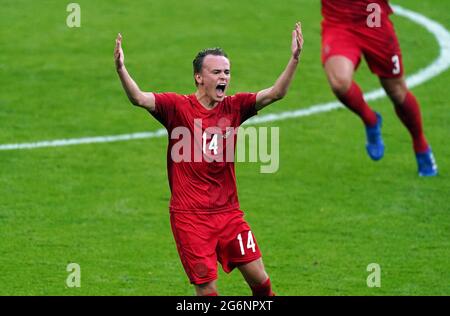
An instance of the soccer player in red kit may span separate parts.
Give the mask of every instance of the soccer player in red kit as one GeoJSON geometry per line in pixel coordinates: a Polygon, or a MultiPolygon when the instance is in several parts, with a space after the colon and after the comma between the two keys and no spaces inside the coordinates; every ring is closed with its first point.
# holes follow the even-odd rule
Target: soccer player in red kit
{"type": "Polygon", "coordinates": [[[273,86],[255,93],[241,93],[231,96],[225,96],[230,82],[230,62],[223,50],[219,48],[201,50],[193,61],[194,78],[197,89],[195,93],[188,95],[181,95],[174,93],[162,93],[142,92],[125,69],[123,51],[121,47],[122,38],[120,34],[116,40],[115,57],[116,68],[124,89],[132,103],[147,110],[166,127],[169,137],[167,163],[169,183],[171,191],[170,212],[171,225],[180,258],[191,283],[194,284],[197,295],[217,295],[216,281],[217,277],[217,260],[221,263],[223,270],[228,273],[237,267],[256,296],[269,296],[273,294],[269,277],[265,270],[257,242],[240,209],[237,193],[234,166],[234,162],[222,157],[227,151],[227,147],[232,147],[233,158],[236,133],[228,133],[232,129],[236,129],[246,120],[268,105],[284,97],[296,71],[303,42],[301,27],[298,22],[292,33],[291,56],[285,69],[273,86]],[[183,131],[188,133],[187,141],[190,145],[179,150],[178,145],[183,131]]]}
{"type": "Polygon", "coordinates": [[[361,60],[361,54],[365,57],[371,71],[378,76],[382,86],[393,103],[398,116],[411,135],[418,168],[419,176],[433,176],[437,174],[437,168],[431,148],[424,135],[419,104],[413,94],[408,90],[403,74],[402,56],[398,40],[392,23],[389,16],[392,12],[387,0],[322,0],[322,61],[330,85],[337,98],[348,108],[359,116],[365,125],[367,142],[366,147],[369,156],[375,161],[381,159],[384,154],[384,145],[381,134],[382,118],[380,114],[372,110],[365,101],[360,88],[353,80],[353,74],[361,60]]]}

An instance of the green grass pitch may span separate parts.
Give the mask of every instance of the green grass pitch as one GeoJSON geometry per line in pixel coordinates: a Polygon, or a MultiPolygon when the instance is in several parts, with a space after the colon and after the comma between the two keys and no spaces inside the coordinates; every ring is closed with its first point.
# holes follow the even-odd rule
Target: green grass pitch
{"type": "MultiPolygon", "coordinates": [[[[449,70],[412,90],[421,104],[425,130],[438,162],[440,175],[431,179],[418,178],[409,136],[397,118],[390,102],[385,98],[369,103],[384,116],[384,138],[387,148],[383,161],[374,163],[365,155],[364,130],[358,118],[344,109],[312,116],[264,124],[280,127],[280,170],[274,174],[259,174],[259,163],[240,163],[236,165],[240,203],[260,245],[267,270],[277,295],[450,295],[450,161],[449,70]],[[378,263],[381,268],[381,288],[369,288],[366,283],[369,263],[378,263]]],[[[296,20],[302,20],[305,42],[301,65],[287,98],[265,109],[260,114],[286,111],[334,100],[320,63],[320,0],[249,1],[165,0],[146,1],[104,0],[77,0],[81,7],[81,28],[67,28],[66,23],[68,1],[3,0],[0,12],[0,144],[119,134],[157,130],[162,126],[142,110],[132,107],[122,90],[114,68],[113,55],[114,41],[118,32],[122,32],[127,68],[143,90],[190,93],[194,91],[191,62],[197,51],[204,47],[221,46],[228,52],[232,63],[231,92],[256,91],[271,85],[285,66],[290,54],[290,33],[296,20]]],[[[27,150],[0,151],[0,295],[194,295],[180,262],[170,228],[168,208],[169,191],[166,173],[166,141],[165,137],[122,142],[27,150]],[[81,288],[67,288],[67,264],[73,262],[81,265],[81,288]]],[[[432,62],[439,55],[439,48],[432,35],[409,19],[393,16],[403,51],[406,74],[412,74],[432,62]]],[[[450,1],[396,0],[396,4],[423,14],[450,29],[450,1]]],[[[222,295],[250,295],[249,290],[238,271],[226,276],[220,269],[218,288],[222,295]]],[[[380,87],[378,81],[363,63],[355,78],[365,91],[380,87]]]]}

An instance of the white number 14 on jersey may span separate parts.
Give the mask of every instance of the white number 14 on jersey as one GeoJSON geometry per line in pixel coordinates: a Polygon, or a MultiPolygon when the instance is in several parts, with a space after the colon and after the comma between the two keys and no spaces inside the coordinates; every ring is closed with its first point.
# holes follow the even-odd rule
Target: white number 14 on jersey
{"type": "MultiPolygon", "coordinates": [[[[246,248],[249,249],[251,249],[253,253],[256,252],[254,240],[251,231],[248,231],[247,242],[246,248]]],[[[241,253],[243,255],[245,255],[245,251],[241,234],[239,234],[238,233],[237,238],[239,242],[241,253]]]]}
{"type": "MultiPolygon", "coordinates": [[[[214,152],[214,156],[218,154],[218,134],[213,134],[208,147],[208,150],[214,152]]],[[[204,133],[203,134],[203,151],[206,155],[207,146],[206,141],[207,143],[207,136],[206,132],[204,133]]]]}

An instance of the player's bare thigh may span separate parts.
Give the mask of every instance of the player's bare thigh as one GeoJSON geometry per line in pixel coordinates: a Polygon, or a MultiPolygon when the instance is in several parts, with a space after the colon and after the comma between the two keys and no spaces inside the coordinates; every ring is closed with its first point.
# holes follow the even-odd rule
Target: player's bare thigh
{"type": "Polygon", "coordinates": [[[209,295],[213,293],[217,293],[217,291],[216,280],[201,284],[195,284],[194,286],[196,291],[196,295],[199,296],[204,296],[209,295]]]}
{"type": "Polygon", "coordinates": [[[238,266],[238,268],[248,284],[251,286],[255,286],[264,283],[268,278],[269,277],[265,270],[262,258],[258,259],[246,264],[238,266]]]}
{"type": "Polygon", "coordinates": [[[330,85],[334,93],[339,95],[343,95],[348,91],[351,86],[353,78],[354,69],[355,67],[352,61],[348,58],[344,56],[339,55],[335,55],[328,58],[324,64],[324,68],[330,85]]]}

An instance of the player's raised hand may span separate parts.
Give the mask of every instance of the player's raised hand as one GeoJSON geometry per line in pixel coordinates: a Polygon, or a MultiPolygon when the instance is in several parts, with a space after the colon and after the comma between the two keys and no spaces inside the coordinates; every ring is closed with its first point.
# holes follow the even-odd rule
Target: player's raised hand
{"type": "Polygon", "coordinates": [[[114,52],[114,56],[116,68],[117,70],[121,69],[124,65],[124,57],[123,50],[121,45],[122,41],[122,35],[119,33],[116,39],[116,44],[114,52]]]}
{"type": "Polygon", "coordinates": [[[297,22],[295,25],[295,29],[292,32],[292,54],[295,59],[298,59],[303,47],[303,43],[304,43],[301,26],[301,22],[297,22]]]}

